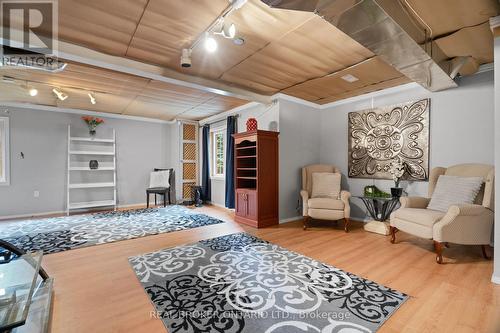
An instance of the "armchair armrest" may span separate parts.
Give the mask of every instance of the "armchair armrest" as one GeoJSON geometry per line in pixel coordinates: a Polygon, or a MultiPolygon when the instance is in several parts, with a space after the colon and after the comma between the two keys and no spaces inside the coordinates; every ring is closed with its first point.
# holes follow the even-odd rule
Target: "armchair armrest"
{"type": "Polygon", "coordinates": [[[301,189],[300,194],[302,198],[303,216],[307,216],[308,212],[308,202],[309,196],[308,191],[304,190],[302,190],[301,189]]]}
{"type": "Polygon", "coordinates": [[[447,213],[439,222],[434,225],[433,232],[433,240],[440,242],[449,242],[468,245],[484,245],[490,243],[494,215],[493,211],[481,205],[469,204],[454,205],[449,208],[447,213]]]}
{"type": "Polygon", "coordinates": [[[402,197],[400,198],[401,208],[421,208],[425,209],[427,206],[430,200],[429,198],[421,197],[402,197]]]}
{"type": "Polygon", "coordinates": [[[341,200],[344,204],[344,217],[348,219],[350,216],[350,207],[349,198],[351,197],[351,193],[347,191],[343,190],[342,190],[340,194],[340,198],[341,200]]]}

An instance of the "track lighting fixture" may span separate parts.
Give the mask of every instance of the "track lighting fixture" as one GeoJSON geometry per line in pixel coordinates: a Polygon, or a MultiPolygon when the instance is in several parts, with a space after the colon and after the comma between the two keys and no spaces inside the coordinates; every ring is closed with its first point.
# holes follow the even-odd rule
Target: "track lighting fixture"
{"type": "Polygon", "coordinates": [[[219,16],[215,18],[215,19],[206,30],[201,33],[189,48],[182,49],[180,61],[182,67],[192,67],[191,56],[192,50],[196,48],[199,44],[203,42],[206,51],[212,53],[216,51],[218,46],[214,35],[220,35],[228,39],[232,39],[235,45],[243,45],[245,41],[240,37],[236,38],[236,27],[234,23],[225,23],[226,18],[235,10],[240,9],[248,0],[229,0],[229,4],[219,16]]]}
{"type": "Polygon", "coordinates": [[[96,104],[96,100],[95,96],[91,93],[88,93],[88,95],[90,99],[91,104],[95,105],[96,104]]]}
{"type": "Polygon", "coordinates": [[[181,66],[187,68],[191,67],[192,64],[191,57],[192,50],[186,48],[182,50],[181,61],[181,66]]]}
{"type": "Polygon", "coordinates": [[[28,91],[30,96],[34,97],[37,96],[38,92],[39,91],[35,88],[32,87],[28,89],[30,90],[28,91]]]}
{"type": "Polygon", "coordinates": [[[63,92],[59,89],[57,88],[53,88],[52,92],[54,93],[59,100],[63,101],[67,99],[68,97],[68,95],[63,92]]]}

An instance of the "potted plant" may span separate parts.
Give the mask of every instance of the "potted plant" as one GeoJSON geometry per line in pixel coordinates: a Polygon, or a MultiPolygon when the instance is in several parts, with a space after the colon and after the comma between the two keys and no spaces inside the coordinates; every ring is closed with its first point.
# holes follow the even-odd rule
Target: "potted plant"
{"type": "Polygon", "coordinates": [[[104,120],[100,118],[88,116],[83,116],[82,119],[83,120],[85,121],[89,129],[89,133],[92,137],[93,136],[96,134],[96,130],[97,126],[105,122],[104,121],[104,120]]]}
{"type": "Polygon", "coordinates": [[[400,161],[395,161],[390,164],[389,172],[391,173],[393,181],[395,182],[395,187],[391,187],[391,193],[393,197],[400,197],[402,194],[403,189],[399,186],[400,181],[404,174],[406,170],[405,169],[405,164],[400,161]]]}

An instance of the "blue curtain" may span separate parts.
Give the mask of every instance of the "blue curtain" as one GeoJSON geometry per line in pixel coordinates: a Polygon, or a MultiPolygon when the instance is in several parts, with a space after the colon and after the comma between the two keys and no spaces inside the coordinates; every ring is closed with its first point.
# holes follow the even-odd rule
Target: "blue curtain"
{"type": "Polygon", "coordinates": [[[226,147],[226,159],[225,163],[226,167],[225,174],[225,206],[228,208],[235,208],[235,195],[234,172],[234,139],[231,135],[236,133],[236,117],[230,115],[227,119],[226,147]]]}
{"type": "Polygon", "coordinates": [[[210,126],[206,124],[203,128],[202,137],[202,149],[203,153],[202,154],[202,193],[204,202],[211,200],[211,189],[210,172],[209,167],[210,163],[209,158],[209,144],[210,126]]]}

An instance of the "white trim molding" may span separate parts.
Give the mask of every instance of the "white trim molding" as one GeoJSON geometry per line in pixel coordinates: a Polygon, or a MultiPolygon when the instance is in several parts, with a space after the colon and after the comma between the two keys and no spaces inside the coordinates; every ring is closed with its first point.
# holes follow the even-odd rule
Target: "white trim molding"
{"type": "Polygon", "coordinates": [[[278,93],[274,95],[273,96],[273,100],[279,100],[279,99],[288,101],[293,102],[299,104],[317,109],[321,109],[321,105],[314,102],[309,101],[296,97],[292,96],[282,93],[278,93]]]}
{"type": "Polygon", "coordinates": [[[413,89],[421,89],[422,91],[429,92],[425,88],[421,87],[418,83],[413,82],[402,85],[385,89],[372,92],[344,99],[329,103],[325,104],[319,106],[320,109],[326,109],[337,106],[365,100],[370,98],[374,98],[406,91],[413,89]]]}
{"type": "Polygon", "coordinates": [[[262,103],[256,102],[250,102],[248,103],[243,105],[226,111],[220,113],[203,119],[199,121],[199,126],[202,126],[224,120],[227,116],[233,115],[237,113],[257,106],[262,105],[262,103]]]}
{"type": "Polygon", "coordinates": [[[3,129],[3,131],[0,131],[0,136],[2,136],[0,142],[0,154],[4,155],[2,159],[0,160],[2,164],[2,168],[4,171],[4,177],[0,178],[0,186],[10,186],[10,125],[10,121],[9,117],[2,116],[0,119],[0,125],[3,129]]]}
{"type": "Polygon", "coordinates": [[[500,276],[498,276],[494,274],[493,273],[491,281],[496,284],[499,284],[500,286],[500,276]]]}

